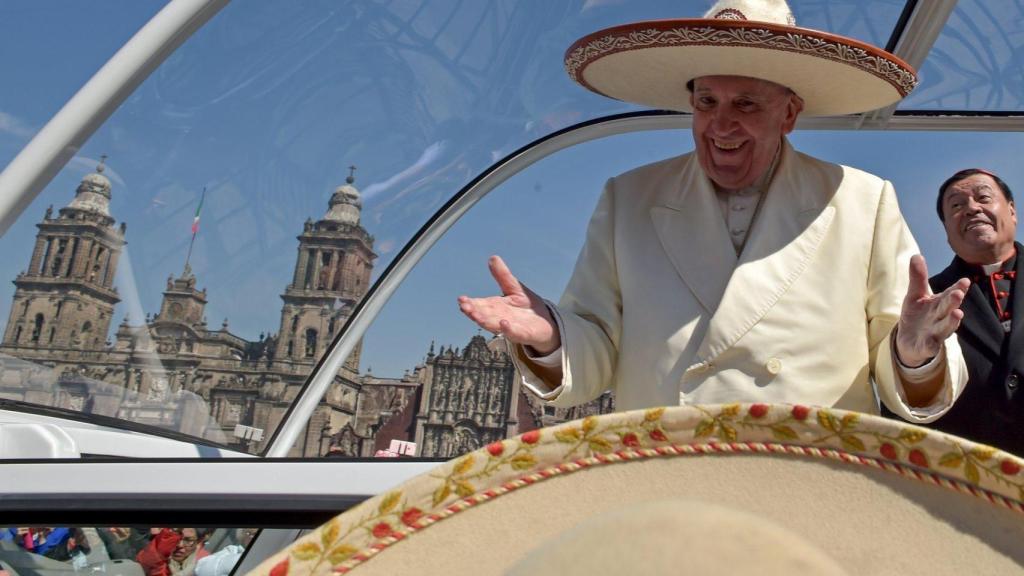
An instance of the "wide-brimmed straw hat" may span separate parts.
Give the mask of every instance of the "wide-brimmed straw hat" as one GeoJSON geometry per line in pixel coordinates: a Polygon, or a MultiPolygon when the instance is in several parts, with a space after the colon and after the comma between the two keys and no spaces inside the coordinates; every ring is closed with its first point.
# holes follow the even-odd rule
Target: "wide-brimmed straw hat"
{"type": "Polygon", "coordinates": [[[716,75],[736,75],[767,80],[790,88],[805,101],[803,115],[820,116],[859,113],[888,106],[906,96],[918,83],[914,69],[899,58],[879,48],[844,36],[798,27],[785,0],[719,0],[702,19],[676,19],[635,22],[598,31],[578,40],[566,51],[565,66],[570,77],[591,91],[616,99],[661,109],[691,111],[687,83],[698,77],[716,75]]]}
{"type": "Polygon", "coordinates": [[[928,574],[932,576],[1021,573],[1024,554],[1024,460],[990,447],[890,419],[827,408],[757,404],[657,408],[594,416],[502,440],[456,458],[357,505],[267,559],[249,576],[432,575],[658,574],[680,572],[705,575],[736,574],[928,574]]]}

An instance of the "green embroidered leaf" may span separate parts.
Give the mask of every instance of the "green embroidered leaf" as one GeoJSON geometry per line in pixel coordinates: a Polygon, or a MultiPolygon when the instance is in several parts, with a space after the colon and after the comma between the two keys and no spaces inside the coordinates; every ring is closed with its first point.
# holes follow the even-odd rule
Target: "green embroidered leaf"
{"type": "Polygon", "coordinates": [[[597,424],[597,418],[594,416],[588,416],[583,420],[582,425],[582,430],[585,435],[590,433],[596,428],[597,424]]]}
{"type": "Polygon", "coordinates": [[[456,482],[456,494],[460,497],[467,497],[472,495],[475,493],[475,489],[473,485],[467,481],[461,480],[456,482]]]}
{"type": "Polygon", "coordinates": [[[775,438],[779,440],[794,440],[798,439],[798,435],[791,427],[784,425],[773,425],[771,429],[775,438]]]}
{"type": "Polygon", "coordinates": [[[862,452],[866,450],[865,444],[863,442],[858,436],[845,434],[840,436],[841,441],[846,450],[862,452]]]}
{"type": "Polygon", "coordinates": [[[532,454],[526,453],[520,453],[513,457],[510,462],[513,469],[521,471],[530,469],[536,464],[536,460],[532,454]]]}
{"type": "Polygon", "coordinates": [[[739,415],[740,411],[740,404],[731,404],[723,407],[719,415],[721,417],[734,417],[739,415]]]}
{"type": "Polygon", "coordinates": [[[939,465],[943,467],[954,468],[959,468],[963,463],[963,456],[958,452],[948,452],[939,458],[939,465]]]}
{"type": "Polygon", "coordinates": [[[926,437],[927,433],[921,430],[906,428],[901,431],[899,438],[902,441],[911,444],[916,444],[926,437]]]}
{"type": "Polygon", "coordinates": [[[399,503],[401,496],[401,491],[396,491],[390,493],[384,498],[379,506],[379,512],[381,515],[385,515],[394,509],[399,503]]]}
{"type": "Polygon", "coordinates": [[[297,545],[291,551],[292,556],[299,560],[310,560],[318,558],[322,553],[322,549],[320,545],[314,542],[304,542],[297,545]]]}
{"type": "Polygon", "coordinates": [[[844,431],[850,428],[856,427],[859,421],[859,416],[856,414],[847,414],[842,417],[841,423],[841,427],[844,431]]]}
{"type": "Polygon", "coordinates": [[[980,483],[980,476],[979,471],[976,465],[971,461],[967,459],[965,466],[964,465],[965,474],[969,481],[975,484],[980,483]]]}
{"type": "Polygon", "coordinates": [[[327,557],[329,562],[334,565],[338,564],[346,560],[356,553],[357,549],[349,545],[344,544],[330,550],[327,557]]]}
{"type": "Polygon", "coordinates": [[[645,422],[651,422],[660,420],[664,414],[665,408],[660,408],[652,409],[646,411],[645,416],[645,422]]]}
{"type": "Polygon", "coordinates": [[[436,506],[447,499],[451,494],[451,490],[448,484],[445,483],[440,486],[435,491],[433,495],[433,505],[436,506]]]}
{"type": "Polygon", "coordinates": [[[595,452],[606,453],[612,451],[613,447],[608,441],[603,438],[599,437],[594,437],[589,440],[589,446],[591,451],[595,452]]]}
{"type": "Polygon", "coordinates": [[[340,524],[336,517],[327,524],[320,528],[321,540],[322,545],[325,549],[332,545],[337,538],[340,532],[340,524]]]}
{"type": "Polygon", "coordinates": [[[724,423],[720,423],[721,437],[725,439],[730,442],[734,442],[738,436],[736,430],[732,427],[728,425],[724,423]]]}
{"type": "Polygon", "coordinates": [[[817,411],[817,418],[820,425],[827,430],[834,432],[840,432],[840,426],[837,418],[829,413],[825,410],[822,409],[817,411]]]}
{"type": "Polygon", "coordinates": [[[557,440],[562,443],[569,443],[569,444],[577,442],[581,436],[580,430],[575,428],[569,428],[556,431],[554,434],[557,440]]]}
{"type": "Polygon", "coordinates": [[[714,431],[715,427],[715,421],[711,419],[703,419],[697,427],[695,431],[695,437],[706,437],[712,435],[714,431]]]}
{"type": "Polygon", "coordinates": [[[971,455],[979,460],[983,462],[988,460],[992,458],[996,452],[995,449],[987,447],[979,447],[972,448],[971,455]]]}
{"type": "Polygon", "coordinates": [[[468,455],[463,458],[455,465],[453,473],[457,475],[463,475],[467,473],[471,470],[474,463],[474,459],[472,455],[468,455]]]}

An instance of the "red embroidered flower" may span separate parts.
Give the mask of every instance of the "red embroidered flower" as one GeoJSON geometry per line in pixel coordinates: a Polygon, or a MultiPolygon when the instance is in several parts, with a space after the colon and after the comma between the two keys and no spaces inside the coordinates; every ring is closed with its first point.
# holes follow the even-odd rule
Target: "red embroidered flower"
{"type": "Polygon", "coordinates": [[[769,407],[764,404],[753,404],[748,410],[749,415],[755,418],[762,418],[768,413],[769,407]]]}
{"type": "Polygon", "coordinates": [[[639,447],[640,445],[639,439],[635,433],[630,432],[623,435],[622,440],[623,445],[630,447],[639,447]]]}
{"type": "Polygon", "coordinates": [[[527,444],[536,444],[540,438],[540,434],[539,430],[531,430],[522,435],[522,441],[527,444]]]}
{"type": "Polygon", "coordinates": [[[381,522],[376,525],[372,528],[372,533],[375,538],[383,538],[389,536],[392,532],[392,528],[387,522],[381,522]]]}
{"type": "Polygon", "coordinates": [[[401,522],[408,526],[412,526],[423,516],[423,512],[419,509],[414,507],[406,510],[401,516],[401,522]]]}
{"type": "Polygon", "coordinates": [[[1001,461],[1000,466],[1001,471],[1005,474],[1011,476],[1017,475],[1021,470],[1020,465],[1015,462],[1011,460],[1006,459],[1001,461]]]}
{"type": "Polygon", "coordinates": [[[668,439],[665,434],[664,431],[659,428],[655,428],[649,432],[650,438],[656,441],[667,441],[668,439]]]}
{"type": "Polygon", "coordinates": [[[502,455],[503,451],[503,444],[500,440],[492,443],[487,446],[487,451],[494,457],[498,457],[502,455]]]}
{"type": "Polygon", "coordinates": [[[895,446],[890,443],[883,443],[879,449],[880,453],[886,458],[891,460],[895,460],[899,457],[895,446]]]}
{"type": "Polygon", "coordinates": [[[927,459],[924,453],[921,450],[915,449],[910,451],[908,459],[911,463],[919,467],[928,468],[928,464],[927,459]]]}
{"type": "Polygon", "coordinates": [[[797,420],[803,421],[807,418],[810,412],[810,408],[801,405],[797,405],[792,408],[792,416],[797,420]]]}
{"type": "Polygon", "coordinates": [[[270,576],[285,576],[288,574],[289,566],[289,560],[290,559],[286,558],[273,567],[270,572],[270,576]]]}

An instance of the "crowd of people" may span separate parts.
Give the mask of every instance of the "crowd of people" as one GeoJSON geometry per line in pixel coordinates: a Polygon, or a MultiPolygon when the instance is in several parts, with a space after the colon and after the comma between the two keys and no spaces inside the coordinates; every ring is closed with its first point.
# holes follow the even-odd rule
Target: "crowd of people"
{"type": "Polygon", "coordinates": [[[206,528],[162,528],[128,527],[75,528],[63,527],[0,527],[0,560],[5,550],[18,550],[46,557],[57,561],[70,562],[76,570],[89,565],[91,554],[98,545],[105,550],[105,560],[130,560],[138,563],[146,576],[228,576],[256,532],[250,529],[226,530],[218,540],[215,549],[211,549],[210,540],[216,531],[206,528]]]}

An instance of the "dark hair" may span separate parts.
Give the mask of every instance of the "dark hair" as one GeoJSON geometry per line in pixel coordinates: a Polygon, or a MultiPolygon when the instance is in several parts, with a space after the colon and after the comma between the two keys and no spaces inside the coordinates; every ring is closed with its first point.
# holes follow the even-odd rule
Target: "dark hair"
{"type": "Polygon", "coordinates": [[[1012,192],[1008,185],[1000,178],[994,174],[986,170],[978,168],[971,168],[962,170],[954,174],[941,184],[937,198],[936,207],[939,218],[941,222],[945,223],[945,216],[943,210],[943,202],[945,191],[952,185],[971,176],[978,175],[984,175],[988,176],[994,180],[1001,190],[1006,199],[1010,204],[1014,201],[1012,192]]]}

